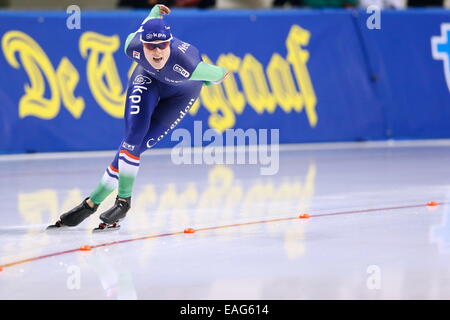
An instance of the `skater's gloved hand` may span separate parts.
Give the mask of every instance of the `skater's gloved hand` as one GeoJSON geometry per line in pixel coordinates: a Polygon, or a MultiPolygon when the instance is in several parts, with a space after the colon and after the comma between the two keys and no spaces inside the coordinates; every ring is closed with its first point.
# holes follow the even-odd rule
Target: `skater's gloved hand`
{"type": "Polygon", "coordinates": [[[216,84],[220,84],[221,83],[229,76],[230,72],[228,71],[227,71],[224,76],[220,79],[216,81],[204,81],[204,83],[207,87],[208,86],[216,84]]]}
{"type": "MultiPolygon", "coordinates": [[[[155,4],[150,12],[148,16],[144,21],[143,23],[144,23],[150,19],[159,18],[163,18],[162,15],[166,14],[166,15],[170,13],[171,11],[168,7],[162,4],[155,4]]],[[[152,0],[149,1],[153,2],[152,0]]]]}
{"type": "Polygon", "coordinates": [[[157,4],[155,5],[159,6],[160,14],[162,15],[166,14],[166,15],[170,14],[171,11],[170,10],[168,7],[162,4],[157,4]]]}

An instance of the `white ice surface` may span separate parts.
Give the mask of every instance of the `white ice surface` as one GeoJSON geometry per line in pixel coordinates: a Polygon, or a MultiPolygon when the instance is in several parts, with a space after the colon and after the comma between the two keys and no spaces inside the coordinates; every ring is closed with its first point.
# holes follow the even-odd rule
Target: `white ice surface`
{"type": "MultiPolygon", "coordinates": [[[[0,201],[2,208],[0,234],[0,265],[5,266],[0,273],[0,299],[450,299],[450,207],[445,204],[432,208],[426,206],[427,201],[450,202],[450,143],[370,143],[292,147],[280,152],[279,173],[271,176],[260,175],[260,165],[173,165],[169,154],[151,152],[143,158],[132,201],[132,208],[119,231],[92,235],[91,229],[99,223],[97,213],[77,227],[63,232],[44,232],[46,225],[56,221],[60,214],[76,205],[94,189],[113,153],[47,156],[0,156],[0,201]],[[86,252],[76,251],[8,266],[22,260],[92,245],[182,231],[186,228],[218,227],[247,222],[259,223],[112,244],[86,252]],[[262,223],[264,220],[295,217],[305,211],[311,218],[262,223]],[[360,211],[356,213],[319,216],[328,213],[343,213],[348,211],[360,211]],[[383,209],[417,205],[413,208],[383,209]]],[[[113,193],[100,208],[99,212],[113,204],[113,193]]]]}

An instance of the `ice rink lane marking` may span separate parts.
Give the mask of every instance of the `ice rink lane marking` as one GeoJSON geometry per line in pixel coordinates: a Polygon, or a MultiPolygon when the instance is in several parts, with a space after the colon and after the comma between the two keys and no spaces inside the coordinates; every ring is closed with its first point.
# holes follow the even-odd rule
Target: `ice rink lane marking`
{"type": "MultiPolygon", "coordinates": [[[[426,204],[410,205],[391,207],[367,209],[344,211],[310,215],[310,218],[316,218],[321,217],[341,215],[382,211],[399,210],[413,208],[428,207],[428,205],[426,204]]],[[[295,220],[302,220],[297,217],[289,217],[273,219],[248,222],[217,226],[207,227],[195,229],[196,232],[206,231],[230,228],[258,224],[295,220]]],[[[129,239],[121,240],[90,246],[92,249],[132,242],[165,237],[185,234],[183,230],[176,232],[152,235],[129,239]]],[[[26,263],[71,253],[80,252],[81,246],[75,249],[67,250],[25,259],[5,264],[0,266],[0,271],[13,266],[26,263]]],[[[442,205],[447,204],[446,202],[437,202],[437,205],[442,205]]]]}

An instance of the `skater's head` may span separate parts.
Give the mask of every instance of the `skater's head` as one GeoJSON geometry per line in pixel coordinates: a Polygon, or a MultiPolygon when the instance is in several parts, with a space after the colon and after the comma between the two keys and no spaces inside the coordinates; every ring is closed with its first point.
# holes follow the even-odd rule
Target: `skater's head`
{"type": "Polygon", "coordinates": [[[143,24],[142,27],[143,31],[142,31],[140,39],[143,44],[145,57],[152,67],[156,69],[162,69],[167,62],[170,55],[170,42],[172,38],[172,35],[170,31],[170,27],[166,24],[164,20],[159,18],[150,19],[143,24]]]}

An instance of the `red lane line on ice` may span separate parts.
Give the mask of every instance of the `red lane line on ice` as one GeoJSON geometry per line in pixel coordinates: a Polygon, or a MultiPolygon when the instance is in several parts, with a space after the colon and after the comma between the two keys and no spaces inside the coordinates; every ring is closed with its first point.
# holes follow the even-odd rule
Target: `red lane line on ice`
{"type": "MultiPolygon", "coordinates": [[[[370,212],[383,211],[403,209],[413,208],[426,207],[426,204],[422,204],[418,205],[413,205],[381,208],[367,209],[347,211],[339,212],[310,215],[310,218],[313,218],[329,216],[350,214],[361,213],[366,213],[370,212]]],[[[299,220],[299,216],[295,217],[279,218],[277,219],[265,220],[243,223],[236,224],[221,226],[209,227],[194,229],[197,231],[203,231],[220,229],[248,225],[266,223],[293,220],[299,220]]],[[[447,204],[442,202],[437,205],[447,204]]]]}
{"type": "MultiPolygon", "coordinates": [[[[420,204],[418,205],[411,205],[391,207],[355,210],[311,215],[310,218],[313,218],[329,216],[350,214],[374,212],[379,211],[384,211],[414,208],[427,207],[427,204],[420,204]]],[[[296,220],[301,220],[298,216],[296,217],[290,217],[256,221],[219,226],[207,227],[195,229],[196,232],[229,228],[250,225],[283,221],[296,220]]],[[[178,232],[168,233],[141,237],[116,241],[95,245],[89,246],[92,249],[120,244],[129,242],[145,240],[171,236],[184,234],[183,230],[178,232]]],[[[69,250],[53,253],[36,257],[20,260],[2,265],[0,265],[0,271],[5,268],[29,262],[31,262],[70,253],[79,252],[81,248],[79,248],[69,250]]],[[[448,203],[440,202],[436,205],[442,205],[448,203]]]]}

